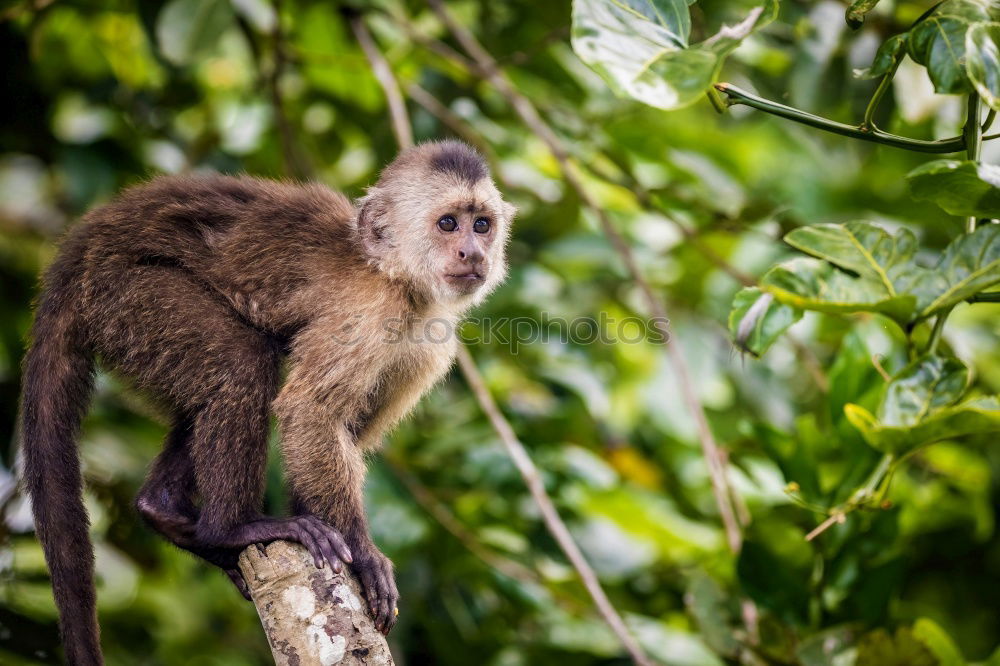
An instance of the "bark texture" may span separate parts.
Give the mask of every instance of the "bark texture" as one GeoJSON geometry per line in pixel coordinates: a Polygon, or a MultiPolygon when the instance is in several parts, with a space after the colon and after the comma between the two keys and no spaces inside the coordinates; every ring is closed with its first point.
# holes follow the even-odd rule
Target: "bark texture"
{"type": "Polygon", "coordinates": [[[340,574],[334,573],[328,566],[318,570],[302,546],[277,540],[268,545],[263,553],[255,546],[248,547],[241,555],[239,565],[247,583],[278,666],[393,666],[393,660],[383,635],[377,631],[367,611],[360,586],[347,568],[340,574]]]}

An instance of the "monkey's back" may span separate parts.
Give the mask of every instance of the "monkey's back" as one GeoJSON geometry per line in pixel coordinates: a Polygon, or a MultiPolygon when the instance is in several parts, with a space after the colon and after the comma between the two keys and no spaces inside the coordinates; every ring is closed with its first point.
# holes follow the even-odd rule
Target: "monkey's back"
{"type": "Polygon", "coordinates": [[[234,310],[260,328],[280,332],[298,324],[298,298],[317,274],[317,264],[349,264],[345,268],[357,268],[352,205],[345,196],[319,184],[293,184],[246,176],[190,175],[161,177],[128,189],[109,203],[88,213],[72,233],[74,252],[82,251],[78,281],[80,304],[91,317],[116,300],[107,296],[128,288],[133,279],[156,267],[166,276],[183,273],[224,298],[234,310]]]}

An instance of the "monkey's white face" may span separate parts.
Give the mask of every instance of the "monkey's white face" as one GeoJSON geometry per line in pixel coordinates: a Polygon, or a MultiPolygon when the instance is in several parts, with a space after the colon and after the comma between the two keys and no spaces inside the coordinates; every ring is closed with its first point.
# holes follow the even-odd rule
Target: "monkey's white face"
{"type": "Polygon", "coordinates": [[[435,302],[449,302],[461,307],[480,303],[506,276],[505,249],[515,209],[504,201],[490,179],[485,177],[472,184],[448,175],[433,175],[411,184],[395,184],[391,192],[370,191],[366,199],[377,197],[386,202],[386,209],[381,217],[386,223],[380,226],[381,245],[380,268],[393,276],[407,279],[435,302]]]}
{"type": "Polygon", "coordinates": [[[506,272],[505,250],[513,209],[503,201],[491,182],[483,180],[470,188],[449,188],[450,199],[445,198],[440,206],[433,206],[423,224],[430,227],[426,231],[435,265],[431,269],[432,274],[436,271],[444,284],[443,297],[470,298],[477,303],[504,279],[506,272]]]}

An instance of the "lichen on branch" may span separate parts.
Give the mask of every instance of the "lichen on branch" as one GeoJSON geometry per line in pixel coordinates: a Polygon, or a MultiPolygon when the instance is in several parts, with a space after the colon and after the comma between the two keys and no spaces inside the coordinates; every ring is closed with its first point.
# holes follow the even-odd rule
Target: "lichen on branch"
{"type": "Polygon", "coordinates": [[[392,666],[394,662],[384,636],[377,631],[366,609],[360,585],[347,568],[340,573],[333,572],[329,566],[318,570],[303,546],[277,540],[262,550],[256,546],[248,547],[240,556],[239,565],[257,609],[277,666],[392,666]]]}

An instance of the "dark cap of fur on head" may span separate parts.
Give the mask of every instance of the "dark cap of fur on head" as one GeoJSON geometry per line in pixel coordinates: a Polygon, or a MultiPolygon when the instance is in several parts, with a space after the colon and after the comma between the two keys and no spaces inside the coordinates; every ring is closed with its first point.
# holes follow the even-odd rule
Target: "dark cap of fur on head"
{"type": "Polygon", "coordinates": [[[488,177],[489,171],[485,160],[481,154],[473,148],[462,142],[449,140],[434,144],[436,150],[430,159],[430,168],[435,171],[452,175],[471,184],[488,177]]]}

